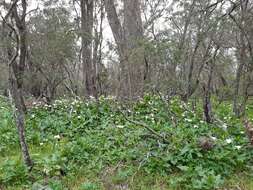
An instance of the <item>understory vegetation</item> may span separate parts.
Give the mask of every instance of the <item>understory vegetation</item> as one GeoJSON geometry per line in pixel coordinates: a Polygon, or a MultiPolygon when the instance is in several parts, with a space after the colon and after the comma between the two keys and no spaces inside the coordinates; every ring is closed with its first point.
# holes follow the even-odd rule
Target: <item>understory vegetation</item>
{"type": "MultiPolygon", "coordinates": [[[[87,190],[120,189],[141,189],[145,190],[164,189],[243,189],[248,190],[253,189],[253,150],[249,143],[242,120],[234,116],[230,102],[219,103],[213,98],[213,124],[207,124],[203,119],[202,100],[192,100],[186,103],[175,97],[169,100],[156,95],[146,95],[143,99],[129,103],[119,103],[112,97],[102,97],[98,100],[83,101],[79,99],[68,100],[64,99],[56,101],[50,105],[37,103],[27,111],[26,118],[26,136],[34,166],[30,172],[23,163],[19,145],[18,136],[13,117],[13,109],[4,98],[0,98],[0,189],[51,189],[55,190],[70,189],[87,190]]],[[[253,105],[247,104],[247,118],[253,118],[253,105]]]]}

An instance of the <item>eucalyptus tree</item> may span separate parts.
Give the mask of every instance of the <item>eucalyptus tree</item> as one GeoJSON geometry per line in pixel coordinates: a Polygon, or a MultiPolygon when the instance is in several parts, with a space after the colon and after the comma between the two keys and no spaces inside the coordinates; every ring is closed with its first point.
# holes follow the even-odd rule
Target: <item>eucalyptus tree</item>
{"type": "Polygon", "coordinates": [[[4,27],[8,27],[8,35],[4,37],[14,41],[7,48],[7,52],[9,71],[10,93],[13,100],[14,105],[15,109],[14,110],[18,135],[24,161],[27,166],[31,169],[33,164],[32,160],[31,160],[25,136],[25,112],[26,110],[24,102],[23,93],[23,84],[26,61],[27,47],[27,24],[26,20],[27,12],[27,0],[14,0],[9,3],[3,3],[3,8],[8,10],[5,16],[1,15],[4,27]]]}
{"type": "Polygon", "coordinates": [[[122,97],[126,97],[131,98],[143,94],[144,83],[145,75],[145,62],[144,49],[141,44],[143,40],[144,35],[143,30],[143,25],[141,15],[141,5],[139,0],[134,1],[126,0],[123,1],[123,18],[121,18],[119,12],[120,6],[116,6],[115,0],[105,0],[105,7],[107,16],[117,47],[119,57],[120,61],[119,86],[119,93],[122,97]]]}
{"type": "Polygon", "coordinates": [[[85,88],[85,95],[88,96],[96,96],[95,74],[95,69],[93,63],[92,53],[93,37],[94,16],[94,6],[95,2],[92,0],[80,0],[81,16],[81,28],[82,48],[82,56],[83,72],[83,76],[85,88]]]}

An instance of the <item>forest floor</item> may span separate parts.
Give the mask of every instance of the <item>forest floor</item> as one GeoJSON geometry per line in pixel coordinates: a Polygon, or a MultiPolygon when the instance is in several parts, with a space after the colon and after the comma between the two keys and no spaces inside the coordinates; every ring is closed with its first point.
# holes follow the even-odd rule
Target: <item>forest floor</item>
{"type": "MultiPolygon", "coordinates": [[[[135,103],[119,103],[112,97],[100,99],[99,103],[94,100],[87,101],[75,100],[57,100],[52,105],[36,104],[28,111],[26,118],[26,136],[34,166],[30,173],[23,164],[16,130],[13,119],[12,109],[9,104],[4,98],[0,96],[0,190],[17,190],[25,189],[40,190],[44,189],[61,190],[67,189],[74,190],[179,190],[209,189],[232,190],[253,190],[253,149],[250,145],[242,120],[235,117],[232,112],[232,105],[228,102],[219,103],[213,98],[213,124],[208,124],[203,121],[202,101],[195,102],[191,101],[187,104],[175,98],[168,101],[154,95],[148,95],[135,103]]],[[[253,104],[248,104],[247,109],[247,118],[253,122],[253,104]]]]}

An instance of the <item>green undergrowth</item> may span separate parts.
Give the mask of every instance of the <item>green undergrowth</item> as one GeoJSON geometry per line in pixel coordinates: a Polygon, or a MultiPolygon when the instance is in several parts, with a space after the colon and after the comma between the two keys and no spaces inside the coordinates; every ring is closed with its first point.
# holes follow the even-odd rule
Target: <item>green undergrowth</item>
{"type": "MultiPolygon", "coordinates": [[[[197,189],[201,190],[230,188],[253,189],[253,150],[250,146],[241,120],[233,116],[231,103],[227,102],[219,104],[213,99],[213,124],[208,124],[203,121],[202,107],[201,102],[194,103],[191,101],[187,104],[176,98],[169,100],[164,100],[157,96],[146,95],[143,99],[133,103],[120,103],[112,98],[100,98],[99,102],[92,100],[88,101],[72,100],[58,100],[51,105],[35,106],[27,112],[26,123],[26,135],[34,165],[32,172],[27,171],[23,163],[18,142],[17,133],[13,119],[12,110],[5,98],[0,98],[0,189],[38,189],[44,187],[55,190],[68,189],[88,190],[119,189],[148,190],[173,189],[197,189]],[[200,146],[201,139],[208,139],[214,145],[207,151],[200,146]]],[[[249,119],[253,118],[253,106],[248,105],[247,112],[249,119]]]]}

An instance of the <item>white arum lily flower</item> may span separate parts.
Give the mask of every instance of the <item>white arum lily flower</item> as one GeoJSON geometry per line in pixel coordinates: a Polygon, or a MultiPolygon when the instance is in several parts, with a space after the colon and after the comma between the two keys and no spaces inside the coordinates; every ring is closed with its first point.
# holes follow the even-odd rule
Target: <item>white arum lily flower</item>
{"type": "Polygon", "coordinates": [[[45,143],[40,143],[40,146],[43,146],[44,144],[45,143]]]}
{"type": "Polygon", "coordinates": [[[77,116],[78,119],[82,119],[81,118],[80,114],[79,116],[77,116]]]}
{"type": "Polygon", "coordinates": [[[225,140],[227,144],[231,144],[232,143],[232,139],[230,138],[225,140]]]}
{"type": "Polygon", "coordinates": [[[187,118],[185,118],[185,121],[190,122],[192,122],[192,120],[187,118]]]}
{"type": "Polygon", "coordinates": [[[222,128],[226,130],[228,126],[227,126],[225,122],[222,126],[222,128]]]}
{"type": "Polygon", "coordinates": [[[118,125],[115,127],[120,128],[121,128],[121,129],[125,127],[122,125],[118,125]]]}
{"type": "Polygon", "coordinates": [[[198,125],[194,125],[193,128],[198,128],[198,125]]]}
{"type": "Polygon", "coordinates": [[[237,149],[238,150],[242,148],[243,147],[238,145],[234,147],[237,149]]]}
{"type": "Polygon", "coordinates": [[[60,135],[56,135],[55,134],[54,139],[60,139],[60,135]]]}

